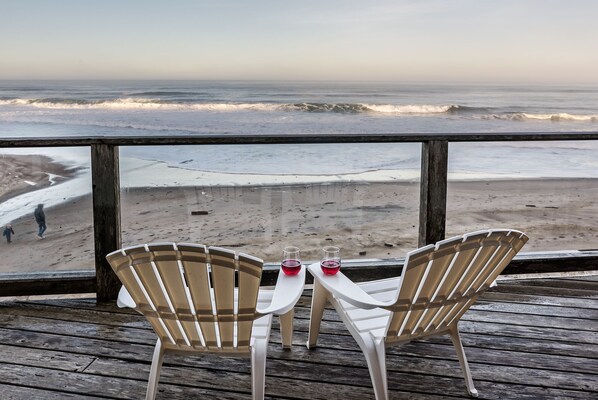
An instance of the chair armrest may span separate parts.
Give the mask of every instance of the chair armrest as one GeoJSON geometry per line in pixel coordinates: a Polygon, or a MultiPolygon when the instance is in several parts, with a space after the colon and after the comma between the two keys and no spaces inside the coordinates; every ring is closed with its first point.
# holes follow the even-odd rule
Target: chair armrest
{"type": "Polygon", "coordinates": [[[283,315],[293,309],[303,292],[305,281],[305,267],[302,267],[298,275],[292,276],[287,276],[280,270],[270,305],[263,309],[256,309],[257,313],[262,315],[271,314],[283,315]]]}
{"type": "Polygon", "coordinates": [[[336,297],[349,303],[356,307],[364,309],[371,309],[381,307],[381,308],[393,305],[395,301],[385,302],[376,300],[348,278],[340,271],[334,275],[325,275],[322,270],[319,263],[315,263],[308,266],[309,272],[313,275],[315,280],[323,286],[327,290],[336,297]]]}
{"type": "Polygon", "coordinates": [[[127,290],[124,286],[122,286],[119,292],[118,298],[117,300],[117,304],[119,308],[131,308],[135,309],[136,308],[136,304],[127,290]]]}

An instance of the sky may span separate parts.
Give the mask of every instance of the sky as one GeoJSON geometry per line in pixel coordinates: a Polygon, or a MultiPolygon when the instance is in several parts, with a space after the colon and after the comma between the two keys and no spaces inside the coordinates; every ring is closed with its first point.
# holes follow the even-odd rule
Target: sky
{"type": "Polygon", "coordinates": [[[547,83],[598,84],[598,0],[379,0],[375,1],[333,0],[276,1],[272,0],[160,0],[0,0],[0,79],[221,79],[244,80],[339,80],[419,82],[547,83]]]}

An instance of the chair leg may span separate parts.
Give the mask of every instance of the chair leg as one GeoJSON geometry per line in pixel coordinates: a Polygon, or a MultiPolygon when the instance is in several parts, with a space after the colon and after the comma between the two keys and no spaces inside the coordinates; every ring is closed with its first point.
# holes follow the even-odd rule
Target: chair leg
{"type": "Polygon", "coordinates": [[[478,397],[478,392],[475,388],[469,367],[464,350],[461,340],[459,332],[456,324],[451,328],[450,333],[451,339],[456,350],[457,355],[463,372],[466,385],[468,393],[473,397],[478,397]]]}
{"type": "Polygon", "coordinates": [[[387,374],[386,369],[385,351],[384,342],[377,343],[372,339],[366,338],[363,344],[359,344],[365,356],[368,367],[374,390],[376,400],[388,400],[387,374]]]}
{"type": "Polygon", "coordinates": [[[327,290],[315,279],[314,285],[310,315],[310,323],[308,337],[307,348],[311,349],[316,347],[322,318],[324,309],[327,299],[327,290]]]}
{"type": "Polygon", "coordinates": [[[252,364],[252,400],[263,400],[265,392],[265,376],[266,362],[267,344],[267,340],[256,340],[252,348],[251,360],[252,364]]]}
{"type": "Polygon", "coordinates": [[[146,400],[154,400],[156,396],[159,377],[163,360],[165,350],[160,339],[158,339],[155,348],[152,360],[150,371],[146,396],[146,400]]]}
{"type": "Polygon", "coordinates": [[[293,332],[294,308],[292,310],[286,313],[287,314],[280,315],[280,325],[282,340],[282,344],[283,348],[291,348],[292,344],[293,332]]]}

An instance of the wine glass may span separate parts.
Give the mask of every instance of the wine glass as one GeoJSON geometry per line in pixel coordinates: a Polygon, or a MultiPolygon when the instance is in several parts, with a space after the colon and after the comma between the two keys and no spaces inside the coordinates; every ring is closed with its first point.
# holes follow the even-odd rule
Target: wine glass
{"type": "Polygon", "coordinates": [[[323,251],[323,256],[320,265],[322,270],[325,275],[334,275],[340,270],[341,266],[340,249],[334,246],[327,246],[322,249],[323,251]]]}
{"type": "Polygon", "coordinates": [[[293,246],[288,246],[283,249],[283,258],[281,264],[281,268],[285,275],[293,276],[298,274],[301,269],[301,263],[300,248],[293,246]]]}

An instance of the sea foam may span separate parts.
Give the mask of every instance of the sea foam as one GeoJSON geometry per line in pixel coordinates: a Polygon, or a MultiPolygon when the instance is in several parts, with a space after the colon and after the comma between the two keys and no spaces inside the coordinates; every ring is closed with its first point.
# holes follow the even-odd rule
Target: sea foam
{"type": "Polygon", "coordinates": [[[385,105],[365,104],[365,107],[374,112],[386,114],[429,114],[446,113],[457,106],[449,105],[413,105],[393,105],[389,104],[385,105]]]}
{"type": "Polygon", "coordinates": [[[90,100],[47,98],[29,99],[6,99],[0,100],[0,106],[26,106],[44,109],[72,109],[76,110],[103,109],[128,110],[204,111],[228,112],[247,111],[293,111],[317,113],[369,113],[391,115],[409,114],[413,115],[451,113],[476,110],[475,108],[456,105],[416,104],[379,104],[357,103],[321,103],[315,102],[293,103],[268,103],[264,102],[246,103],[198,103],[177,102],[152,98],[129,97],[110,100],[100,100],[96,101],[90,100]]]}
{"type": "Polygon", "coordinates": [[[519,112],[515,113],[493,114],[485,115],[481,115],[480,118],[485,119],[510,120],[515,121],[528,121],[532,120],[545,121],[551,121],[555,122],[564,121],[596,122],[598,122],[598,114],[587,114],[553,113],[534,113],[519,112]]]}
{"type": "Polygon", "coordinates": [[[0,105],[27,106],[38,108],[53,109],[82,109],[80,110],[97,109],[134,110],[138,109],[145,110],[194,111],[221,111],[228,112],[249,110],[264,111],[273,111],[281,107],[280,105],[273,103],[180,103],[148,98],[118,98],[120,99],[98,101],[63,99],[14,99],[0,100],[0,105]]]}
{"type": "Polygon", "coordinates": [[[578,115],[566,113],[546,114],[541,114],[521,113],[522,117],[528,119],[548,120],[555,121],[565,120],[578,121],[598,121],[598,115],[578,115]]]}

